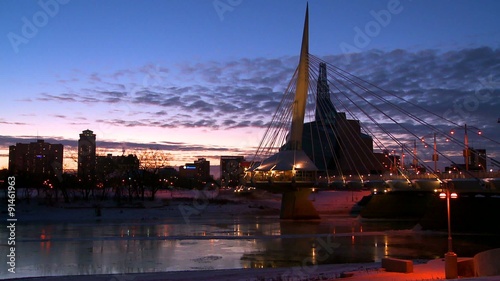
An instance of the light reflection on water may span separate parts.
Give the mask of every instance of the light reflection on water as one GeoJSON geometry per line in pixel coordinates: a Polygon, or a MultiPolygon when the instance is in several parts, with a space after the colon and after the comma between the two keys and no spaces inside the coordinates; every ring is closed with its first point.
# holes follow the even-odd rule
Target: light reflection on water
{"type": "MultiPolygon", "coordinates": [[[[440,257],[446,251],[447,237],[445,233],[415,232],[407,229],[412,228],[412,223],[378,222],[361,222],[354,218],[343,218],[335,217],[324,219],[320,222],[302,222],[280,221],[274,217],[267,218],[238,218],[234,220],[218,220],[198,222],[187,224],[181,222],[161,223],[104,223],[82,224],[42,224],[19,225],[17,232],[17,251],[16,277],[80,274],[107,274],[233,268],[299,266],[305,263],[343,263],[379,261],[386,256],[414,259],[420,258],[429,259],[440,257]]],[[[454,235],[454,247],[459,256],[470,256],[482,250],[500,246],[496,236],[459,235],[454,235]]],[[[3,266],[0,270],[0,278],[11,277],[3,266]]],[[[1,241],[6,241],[6,233],[2,232],[0,236],[1,241]]],[[[7,263],[4,254],[0,259],[1,264],[7,263]]]]}

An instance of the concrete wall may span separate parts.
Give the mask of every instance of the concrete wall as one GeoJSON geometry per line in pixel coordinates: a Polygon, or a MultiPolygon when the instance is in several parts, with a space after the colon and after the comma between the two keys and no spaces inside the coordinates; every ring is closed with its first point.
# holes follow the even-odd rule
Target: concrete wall
{"type": "Polygon", "coordinates": [[[382,268],[385,268],[387,272],[395,272],[408,273],[412,273],[413,271],[413,261],[409,260],[398,259],[392,258],[383,258],[382,261],[382,268]]]}
{"type": "Polygon", "coordinates": [[[491,276],[500,275],[500,248],[490,250],[479,253],[474,256],[474,264],[476,276],[491,276]]]}

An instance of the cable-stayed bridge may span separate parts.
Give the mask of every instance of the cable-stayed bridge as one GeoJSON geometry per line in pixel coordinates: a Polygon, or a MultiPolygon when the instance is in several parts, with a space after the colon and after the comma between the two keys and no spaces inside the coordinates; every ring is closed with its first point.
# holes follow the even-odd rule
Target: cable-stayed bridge
{"type": "Polygon", "coordinates": [[[427,109],[415,101],[408,100],[344,70],[309,53],[308,11],[306,11],[299,64],[289,84],[266,132],[260,143],[246,177],[248,184],[283,192],[282,218],[313,218],[318,216],[307,197],[312,187],[323,186],[369,186],[373,187],[437,189],[445,182],[459,189],[481,189],[500,190],[498,169],[500,162],[486,155],[486,150],[472,147],[468,138],[474,138],[474,144],[487,143],[489,147],[498,146],[500,142],[485,136],[479,128],[448,119],[427,109]],[[438,168],[438,162],[450,165],[445,170],[438,168]],[[456,178],[469,180],[460,182],[456,178]]]}

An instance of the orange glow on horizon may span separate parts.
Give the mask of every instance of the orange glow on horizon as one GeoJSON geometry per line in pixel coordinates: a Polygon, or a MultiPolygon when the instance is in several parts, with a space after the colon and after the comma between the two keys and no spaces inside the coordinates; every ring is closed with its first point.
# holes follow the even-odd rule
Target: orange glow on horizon
{"type": "MultiPolygon", "coordinates": [[[[137,154],[148,146],[152,149],[163,146],[172,146],[171,150],[165,149],[165,153],[172,155],[168,162],[169,166],[178,167],[202,157],[210,161],[212,165],[219,165],[220,155],[252,155],[262,136],[261,128],[241,128],[221,130],[210,130],[195,128],[171,128],[167,129],[150,127],[144,128],[129,128],[109,127],[104,133],[99,127],[94,130],[91,125],[89,127],[97,136],[97,154],[103,156],[109,153],[116,155],[122,155],[122,149],[125,149],[125,155],[132,154],[137,154]],[[110,148],[99,147],[99,142],[116,142],[116,147],[110,148]],[[141,148],[128,146],[129,143],[141,144],[141,148]]],[[[40,136],[40,139],[62,139],[74,142],[74,146],[64,145],[63,168],[65,172],[71,172],[77,170],[77,142],[78,134],[87,127],[79,131],[72,128],[70,133],[59,131],[52,132],[56,134],[61,133],[58,137],[50,136],[40,136]]],[[[9,147],[0,147],[0,169],[8,169],[8,163],[9,147]]],[[[36,137],[26,139],[25,143],[35,141],[36,137]]],[[[29,135],[29,133],[22,131],[18,135],[29,135]]]]}

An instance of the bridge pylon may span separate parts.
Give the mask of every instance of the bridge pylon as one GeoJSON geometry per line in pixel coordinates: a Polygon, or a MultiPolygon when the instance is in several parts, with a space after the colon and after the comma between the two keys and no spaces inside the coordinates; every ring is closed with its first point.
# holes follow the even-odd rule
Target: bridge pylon
{"type": "Polygon", "coordinates": [[[282,193],[282,201],[280,219],[318,219],[319,215],[308,197],[314,187],[316,177],[317,167],[302,149],[302,139],[309,84],[309,73],[308,6],[306,10],[304,25],[295,92],[293,104],[291,126],[286,143],[282,146],[278,152],[262,161],[252,172],[252,181],[256,187],[282,193]]]}

